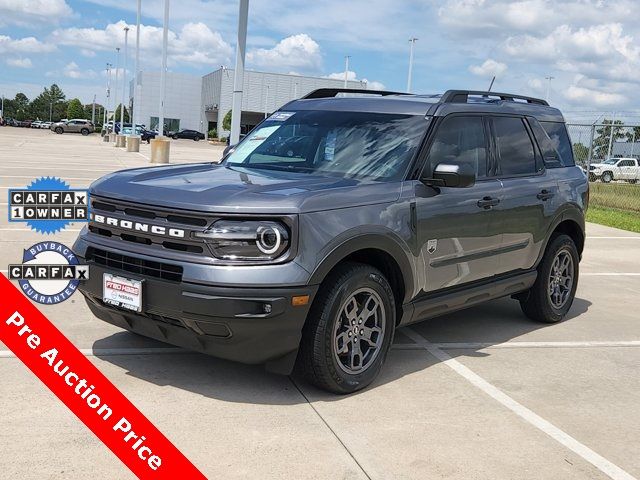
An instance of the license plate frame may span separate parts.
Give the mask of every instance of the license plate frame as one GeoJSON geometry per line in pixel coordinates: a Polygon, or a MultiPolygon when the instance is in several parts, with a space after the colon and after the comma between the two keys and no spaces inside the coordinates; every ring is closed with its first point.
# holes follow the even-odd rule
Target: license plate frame
{"type": "Polygon", "coordinates": [[[121,309],[137,313],[142,312],[143,304],[143,281],[125,277],[115,274],[103,272],[103,281],[102,298],[104,303],[121,309]]]}

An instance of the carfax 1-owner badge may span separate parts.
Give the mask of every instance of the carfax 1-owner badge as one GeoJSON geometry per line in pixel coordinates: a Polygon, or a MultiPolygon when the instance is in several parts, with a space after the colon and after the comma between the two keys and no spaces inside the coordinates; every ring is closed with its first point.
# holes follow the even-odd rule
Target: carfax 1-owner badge
{"type": "Polygon", "coordinates": [[[78,259],[71,249],[65,245],[54,241],[45,241],[36,244],[24,250],[22,263],[9,265],[8,272],[10,280],[17,280],[23,293],[35,302],[43,304],[56,304],[66,300],[76,291],[80,281],[87,280],[89,276],[89,266],[80,264],[78,259]]]}

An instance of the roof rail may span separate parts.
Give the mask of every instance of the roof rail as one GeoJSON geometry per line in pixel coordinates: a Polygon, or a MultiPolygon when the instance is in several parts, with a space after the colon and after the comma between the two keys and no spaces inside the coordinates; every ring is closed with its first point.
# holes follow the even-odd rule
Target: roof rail
{"type": "Polygon", "coordinates": [[[497,97],[504,101],[525,100],[527,103],[548,106],[548,102],[542,99],[518,95],[486,91],[456,90],[448,90],[442,95],[441,102],[444,103],[468,103],[468,95],[476,95],[486,97],[497,97]]]}
{"type": "Polygon", "coordinates": [[[337,88],[321,88],[310,92],[301,99],[329,98],[337,96],[340,93],[348,93],[367,94],[384,96],[393,95],[407,95],[407,93],[381,90],[361,89],[337,88]]]}

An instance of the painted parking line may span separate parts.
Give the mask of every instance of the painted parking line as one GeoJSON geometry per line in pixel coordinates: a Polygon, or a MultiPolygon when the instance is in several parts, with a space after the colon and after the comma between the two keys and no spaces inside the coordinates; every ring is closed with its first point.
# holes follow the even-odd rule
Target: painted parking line
{"type": "MultiPolygon", "coordinates": [[[[430,344],[443,350],[464,349],[515,349],[538,348],[617,348],[640,347],[640,340],[636,341],[542,341],[534,342],[519,341],[498,343],[482,342],[434,342],[430,344]]],[[[416,344],[396,344],[391,347],[398,350],[408,350],[423,349],[423,346],[416,344]]]]}
{"type": "Polygon", "coordinates": [[[587,236],[586,238],[587,240],[594,239],[631,239],[640,240],[640,235],[638,236],[587,236]]]}
{"type": "MultiPolygon", "coordinates": [[[[36,170],[41,172],[44,168],[42,165],[38,167],[36,166],[4,166],[0,167],[0,170],[9,170],[13,169],[22,171],[23,170],[36,170]]],[[[75,165],[67,164],[62,164],[64,165],[57,164],[55,168],[58,173],[61,170],[77,170],[81,166],[86,166],[88,165],[73,164],[75,165]]],[[[91,164],[91,172],[112,172],[114,169],[99,168],[95,168],[95,166],[91,164]]],[[[60,176],[59,173],[54,176],[60,176]]],[[[11,178],[10,175],[6,177],[11,178]]],[[[45,175],[38,175],[41,176],[47,176],[45,175]]]]}
{"type": "MultiPolygon", "coordinates": [[[[78,181],[85,180],[83,181],[91,180],[91,177],[66,177],[66,176],[62,178],[63,180],[78,181]]],[[[26,179],[32,178],[32,176],[26,175],[2,175],[2,178],[10,178],[19,179],[28,178],[26,179]]]]}
{"type": "MultiPolygon", "coordinates": [[[[38,233],[36,232],[30,228],[9,227],[5,227],[4,226],[0,227],[0,231],[16,231],[27,232],[31,232],[38,233]]],[[[82,230],[80,229],[65,229],[60,232],[58,232],[58,234],[66,232],[78,232],[82,230]]]]}
{"type": "Polygon", "coordinates": [[[586,273],[580,273],[580,276],[640,276],[640,273],[632,272],[603,272],[597,273],[599,272],[588,272],[586,273]]]}
{"type": "Polygon", "coordinates": [[[590,463],[612,479],[617,480],[638,480],[621,468],[600,455],[548,421],[541,417],[506,394],[455,359],[441,349],[427,341],[421,336],[410,328],[405,328],[402,332],[436,358],[470,383],[498,402],[531,425],[543,432],[590,463]]]}

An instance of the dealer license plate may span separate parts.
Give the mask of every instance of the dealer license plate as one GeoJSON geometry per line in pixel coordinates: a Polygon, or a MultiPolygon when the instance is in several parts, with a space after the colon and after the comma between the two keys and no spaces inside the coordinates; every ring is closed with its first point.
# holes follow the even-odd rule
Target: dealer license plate
{"type": "Polygon", "coordinates": [[[121,308],[137,312],[142,312],[142,281],[125,278],[108,273],[103,273],[103,301],[108,304],[121,308]]]}

